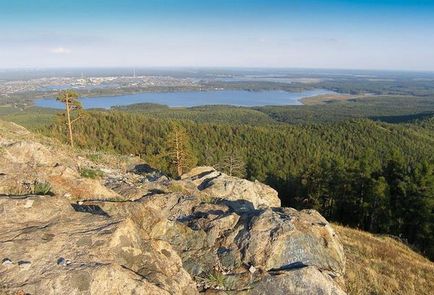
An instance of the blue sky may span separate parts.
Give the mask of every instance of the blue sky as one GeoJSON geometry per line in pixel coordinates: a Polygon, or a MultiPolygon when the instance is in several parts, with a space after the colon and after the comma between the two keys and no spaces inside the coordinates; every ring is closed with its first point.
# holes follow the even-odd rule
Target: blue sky
{"type": "Polygon", "coordinates": [[[31,67],[103,67],[124,66],[133,67],[178,66],[286,67],[422,70],[434,70],[434,0],[410,0],[406,1],[378,0],[329,0],[325,1],[295,0],[136,0],[74,0],[0,0],[0,68],[31,67]]]}

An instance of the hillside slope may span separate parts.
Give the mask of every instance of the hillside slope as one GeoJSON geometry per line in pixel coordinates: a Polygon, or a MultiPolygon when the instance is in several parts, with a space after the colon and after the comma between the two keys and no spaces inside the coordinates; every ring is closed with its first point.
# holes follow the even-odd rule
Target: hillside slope
{"type": "Polygon", "coordinates": [[[342,294],[346,291],[351,294],[428,294],[432,290],[434,278],[434,264],[415,253],[397,241],[330,224],[314,210],[297,210],[281,207],[276,191],[263,184],[229,176],[208,167],[198,167],[178,180],[171,179],[133,158],[74,150],[53,140],[33,134],[17,125],[0,121],[0,213],[3,221],[0,225],[0,293],[12,294],[21,291],[31,294],[101,294],[197,294],[342,294]]]}
{"type": "Polygon", "coordinates": [[[418,254],[402,243],[390,237],[378,236],[362,231],[337,225],[333,225],[340,237],[343,244],[347,263],[346,272],[344,276],[348,294],[432,294],[434,287],[434,263],[422,256],[418,254]]]}
{"type": "Polygon", "coordinates": [[[173,180],[144,164],[136,164],[126,170],[95,162],[77,155],[74,150],[30,133],[23,128],[13,124],[0,123],[0,209],[2,221],[0,225],[0,287],[4,293],[17,294],[216,294],[344,294],[340,281],[345,269],[345,260],[341,242],[328,222],[317,211],[282,208],[276,191],[263,184],[229,176],[210,167],[198,167],[178,180],[173,180]]]}

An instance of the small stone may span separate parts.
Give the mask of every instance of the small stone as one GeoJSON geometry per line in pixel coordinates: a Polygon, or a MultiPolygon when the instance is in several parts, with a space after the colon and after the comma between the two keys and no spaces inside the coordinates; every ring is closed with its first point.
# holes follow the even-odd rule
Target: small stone
{"type": "Polygon", "coordinates": [[[77,201],[78,205],[83,205],[83,201],[78,201],[78,203],[77,201]]]}
{"type": "Polygon", "coordinates": [[[13,264],[12,260],[11,260],[8,258],[4,258],[2,261],[2,265],[7,266],[9,266],[13,264]]]}
{"type": "Polygon", "coordinates": [[[249,272],[253,274],[254,273],[256,272],[256,269],[252,264],[249,268],[249,272]]]}
{"type": "Polygon", "coordinates": [[[61,266],[67,266],[71,264],[72,263],[71,260],[63,258],[64,257],[60,257],[57,261],[57,264],[61,266]]]}
{"type": "Polygon", "coordinates": [[[29,261],[19,261],[18,264],[21,268],[26,269],[30,268],[31,264],[31,262],[29,261]]]}
{"type": "Polygon", "coordinates": [[[63,196],[67,198],[71,197],[71,194],[69,193],[65,193],[63,196]]]}
{"type": "Polygon", "coordinates": [[[27,209],[32,207],[34,202],[34,200],[27,200],[25,204],[24,203],[24,208],[25,208],[27,209]]]}
{"type": "Polygon", "coordinates": [[[57,265],[66,266],[66,261],[63,257],[59,257],[61,258],[58,258],[57,263],[57,265]]]}

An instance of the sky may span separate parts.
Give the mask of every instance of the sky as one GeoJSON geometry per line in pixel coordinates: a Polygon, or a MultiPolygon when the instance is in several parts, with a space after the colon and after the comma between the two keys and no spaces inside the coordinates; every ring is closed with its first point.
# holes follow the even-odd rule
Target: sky
{"type": "Polygon", "coordinates": [[[234,67],[367,69],[434,71],[434,0],[324,0],[114,0],[0,0],[0,68],[91,67],[234,67]]]}

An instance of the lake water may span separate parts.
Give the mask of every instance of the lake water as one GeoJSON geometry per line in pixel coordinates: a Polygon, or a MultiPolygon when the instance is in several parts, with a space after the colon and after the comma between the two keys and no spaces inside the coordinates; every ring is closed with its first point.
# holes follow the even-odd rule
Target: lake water
{"type": "MultiPolygon", "coordinates": [[[[188,107],[204,105],[224,105],[247,106],[282,105],[300,105],[299,99],[306,97],[334,93],[330,91],[322,89],[315,89],[298,92],[274,91],[255,91],[233,90],[211,91],[179,92],[148,92],[128,95],[110,96],[91,97],[91,98],[84,97],[80,99],[84,108],[102,108],[107,109],[113,106],[122,106],[140,103],[154,103],[166,105],[173,107],[188,107]]],[[[51,108],[64,108],[64,105],[53,98],[48,98],[44,99],[39,99],[35,101],[36,106],[51,108]]]]}

